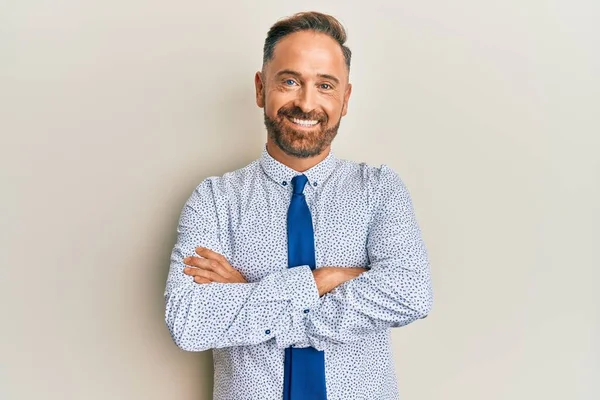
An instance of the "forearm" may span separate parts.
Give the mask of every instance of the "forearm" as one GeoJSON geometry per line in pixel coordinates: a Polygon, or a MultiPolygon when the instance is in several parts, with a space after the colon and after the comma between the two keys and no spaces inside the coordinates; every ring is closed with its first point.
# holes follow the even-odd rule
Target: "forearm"
{"type": "Polygon", "coordinates": [[[303,322],[295,327],[301,331],[289,336],[290,339],[295,338],[295,342],[282,342],[281,346],[292,345],[304,347],[309,345],[321,350],[329,346],[361,340],[385,329],[406,325],[427,315],[431,307],[433,297],[428,266],[424,266],[416,272],[398,267],[377,265],[373,270],[357,269],[353,277],[320,298],[319,303],[301,316],[303,322]]]}
{"type": "Polygon", "coordinates": [[[312,306],[318,302],[318,295],[309,267],[299,267],[271,274],[259,282],[252,283],[230,284],[215,283],[198,285],[194,283],[175,286],[166,293],[166,307],[165,320],[174,341],[180,348],[190,351],[200,351],[212,348],[257,344],[288,333],[289,328],[288,324],[291,314],[312,306]]]}
{"type": "Polygon", "coordinates": [[[400,267],[389,266],[375,268],[340,286],[320,299],[318,306],[314,307],[305,319],[306,337],[311,346],[321,349],[333,344],[345,343],[359,340],[386,329],[403,326],[426,316],[431,308],[433,298],[428,268],[426,267],[418,271],[405,270],[400,267]],[[394,269],[394,278],[390,277],[390,271],[394,269]]]}

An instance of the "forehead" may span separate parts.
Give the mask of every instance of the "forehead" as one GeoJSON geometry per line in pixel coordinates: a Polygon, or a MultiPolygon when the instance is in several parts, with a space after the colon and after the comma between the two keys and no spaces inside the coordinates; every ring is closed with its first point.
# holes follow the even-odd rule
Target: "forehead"
{"type": "Polygon", "coordinates": [[[274,49],[272,60],[268,64],[268,69],[270,73],[275,74],[279,71],[285,69],[291,69],[307,75],[315,74],[332,74],[341,78],[346,76],[347,70],[343,53],[340,45],[332,38],[325,34],[312,31],[300,31],[286,36],[277,43],[274,49]]]}

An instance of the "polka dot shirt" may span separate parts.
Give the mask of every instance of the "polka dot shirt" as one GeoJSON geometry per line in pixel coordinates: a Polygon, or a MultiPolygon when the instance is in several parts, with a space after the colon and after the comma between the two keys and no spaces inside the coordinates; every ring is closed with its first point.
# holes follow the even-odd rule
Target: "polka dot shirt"
{"type": "Polygon", "coordinates": [[[173,250],[165,293],[166,306],[165,319],[174,342],[182,349],[189,351],[214,351],[214,400],[270,400],[283,399],[284,349],[289,346],[312,347],[325,351],[327,400],[399,399],[389,336],[390,328],[403,326],[426,316],[431,309],[433,297],[427,253],[406,187],[396,173],[387,166],[375,167],[336,158],[332,150],[326,159],[304,173],[308,179],[304,192],[314,222],[316,266],[364,267],[369,270],[320,298],[309,266],[288,268],[286,216],[292,193],[291,179],[299,173],[273,159],[264,148],[260,158],[242,169],[204,180],[193,192],[183,208],[177,229],[178,238],[173,250]],[[250,282],[239,284],[197,284],[183,272],[183,258],[192,255],[197,246],[206,247],[223,255],[250,282]]]}

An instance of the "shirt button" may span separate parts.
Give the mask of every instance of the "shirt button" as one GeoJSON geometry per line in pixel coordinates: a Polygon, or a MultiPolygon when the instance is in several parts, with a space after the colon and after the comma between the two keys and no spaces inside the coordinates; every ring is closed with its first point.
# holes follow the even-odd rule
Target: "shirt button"
{"type": "Polygon", "coordinates": [[[283,186],[287,186],[287,181],[283,181],[282,184],[283,186]]]}
{"type": "Polygon", "coordinates": [[[319,184],[316,182],[317,181],[313,182],[313,186],[315,186],[315,187],[319,184]]]}
{"type": "Polygon", "coordinates": [[[269,335],[271,332],[269,329],[265,331],[265,334],[269,335]]]}
{"type": "Polygon", "coordinates": [[[305,315],[307,312],[308,314],[310,310],[309,309],[305,309],[304,311],[305,315]]]}

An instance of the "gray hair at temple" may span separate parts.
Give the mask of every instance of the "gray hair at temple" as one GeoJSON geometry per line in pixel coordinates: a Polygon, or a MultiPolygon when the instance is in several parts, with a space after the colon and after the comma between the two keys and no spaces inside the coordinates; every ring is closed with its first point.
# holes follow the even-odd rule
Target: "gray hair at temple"
{"type": "Polygon", "coordinates": [[[284,37],[292,33],[309,30],[325,34],[329,36],[339,43],[343,53],[348,71],[350,70],[351,56],[351,50],[345,44],[347,37],[346,31],[341,23],[335,18],[329,15],[317,12],[301,12],[278,21],[269,30],[265,41],[263,53],[263,68],[273,57],[274,49],[277,43],[284,37]]]}

